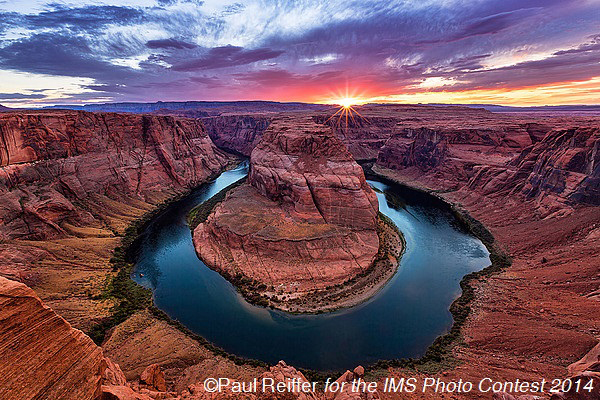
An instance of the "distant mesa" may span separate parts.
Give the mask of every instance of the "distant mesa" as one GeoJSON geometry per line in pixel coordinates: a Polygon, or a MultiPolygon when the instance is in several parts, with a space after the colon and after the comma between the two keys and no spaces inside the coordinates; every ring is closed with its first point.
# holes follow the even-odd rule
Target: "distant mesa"
{"type": "MultiPolygon", "coordinates": [[[[310,111],[315,111],[331,108],[326,105],[297,102],[253,101],[193,101],[165,102],[159,101],[154,103],[136,102],[104,103],[77,105],[62,105],[48,106],[47,109],[64,109],[90,111],[138,113],[162,113],[173,114],[177,112],[194,111],[203,111],[212,115],[218,115],[229,112],[237,113],[260,112],[310,111]]],[[[201,117],[206,115],[196,115],[190,114],[191,117],[201,117]]]]}

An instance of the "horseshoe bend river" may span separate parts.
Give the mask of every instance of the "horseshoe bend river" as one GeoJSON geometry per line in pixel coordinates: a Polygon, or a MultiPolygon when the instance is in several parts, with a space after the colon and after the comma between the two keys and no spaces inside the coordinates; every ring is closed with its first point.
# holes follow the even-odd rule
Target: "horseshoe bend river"
{"type": "Polygon", "coordinates": [[[273,364],[281,360],[298,367],[320,370],[338,370],[351,369],[360,364],[367,365],[379,360],[421,356],[436,338],[449,330],[454,322],[448,308],[461,292],[459,284],[464,275],[490,266],[489,253],[480,240],[460,229],[453,215],[431,196],[400,187],[372,180],[367,181],[377,192],[380,211],[391,218],[405,236],[406,248],[396,274],[375,296],[360,305],[330,313],[311,315],[295,315],[252,305],[246,302],[231,284],[197,258],[185,216],[193,207],[208,199],[230,184],[246,176],[247,166],[224,172],[214,181],[203,185],[184,198],[172,204],[149,223],[139,239],[132,279],[153,291],[155,305],[193,331],[227,351],[240,356],[257,359],[273,364]]]}

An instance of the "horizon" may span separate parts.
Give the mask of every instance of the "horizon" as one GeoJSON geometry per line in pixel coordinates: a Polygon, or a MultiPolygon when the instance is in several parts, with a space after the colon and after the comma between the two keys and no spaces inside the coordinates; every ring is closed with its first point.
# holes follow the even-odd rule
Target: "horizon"
{"type": "MultiPolygon", "coordinates": [[[[0,107],[29,110],[56,109],[63,107],[82,108],[106,105],[127,104],[148,104],[171,103],[258,103],[297,104],[316,105],[336,107],[343,106],[342,104],[334,102],[325,102],[285,101],[254,99],[252,100],[188,100],[166,101],[162,100],[148,101],[126,101],[104,102],[69,103],[59,104],[46,104],[30,106],[16,107],[9,107],[4,104],[0,103],[0,107]]],[[[523,106],[493,103],[420,103],[398,102],[362,102],[358,104],[352,104],[353,107],[370,106],[444,106],[469,107],[480,106],[485,107],[518,108],[530,109],[535,108],[552,108],[569,107],[573,108],[582,107],[600,107],[600,103],[562,104],[544,104],[523,106]]]]}
{"type": "Polygon", "coordinates": [[[276,3],[260,0],[231,1],[161,0],[92,1],[85,4],[39,0],[13,1],[0,1],[0,104],[14,108],[40,108],[46,106],[133,102],[140,103],[198,101],[262,101],[314,103],[492,105],[524,107],[599,105],[597,93],[600,89],[600,30],[598,26],[599,0],[458,1],[446,0],[375,2],[318,2],[287,0],[276,3]]]}

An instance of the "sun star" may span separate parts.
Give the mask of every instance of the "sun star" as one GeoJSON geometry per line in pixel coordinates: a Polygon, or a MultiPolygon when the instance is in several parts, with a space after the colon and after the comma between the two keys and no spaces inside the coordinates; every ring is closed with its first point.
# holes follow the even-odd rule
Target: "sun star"
{"type": "Polygon", "coordinates": [[[349,123],[354,124],[358,122],[358,120],[364,120],[366,123],[366,119],[353,107],[362,103],[359,99],[351,97],[345,97],[335,101],[340,107],[327,121],[328,123],[331,119],[338,126],[345,125],[346,129],[348,129],[349,123]]]}
{"type": "Polygon", "coordinates": [[[342,107],[348,109],[355,105],[356,105],[359,103],[358,99],[349,97],[347,97],[338,100],[338,104],[342,107]]]}

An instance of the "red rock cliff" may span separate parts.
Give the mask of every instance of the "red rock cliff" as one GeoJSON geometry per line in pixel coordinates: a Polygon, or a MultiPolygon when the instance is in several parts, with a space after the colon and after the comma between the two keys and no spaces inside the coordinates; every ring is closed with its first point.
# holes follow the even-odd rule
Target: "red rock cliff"
{"type": "Polygon", "coordinates": [[[89,207],[82,206],[85,201],[96,196],[105,196],[112,199],[130,198],[154,204],[173,194],[195,186],[221,170],[227,161],[227,157],[215,147],[206,133],[200,121],[162,116],[64,111],[40,112],[30,111],[0,114],[0,200],[3,206],[0,210],[0,238],[45,238],[64,235],[63,223],[88,227],[99,225],[89,207]]]}
{"type": "Polygon", "coordinates": [[[375,195],[366,182],[362,169],[354,160],[344,144],[333,134],[329,128],[311,123],[303,123],[292,119],[273,122],[273,129],[268,130],[259,145],[252,151],[249,183],[263,195],[274,201],[280,202],[295,216],[303,220],[316,221],[358,229],[372,229],[377,217],[378,203],[375,195]]]}
{"type": "Polygon", "coordinates": [[[0,388],[0,399],[31,399],[35,398],[54,399],[91,399],[100,394],[103,373],[108,365],[102,354],[102,350],[88,337],[80,331],[72,328],[67,322],[42,303],[32,290],[23,284],[0,277],[0,374],[2,381],[0,388]]]}
{"type": "Polygon", "coordinates": [[[271,118],[260,115],[236,115],[212,117],[203,119],[203,123],[210,137],[216,145],[225,150],[249,156],[255,145],[259,142],[262,135],[269,125],[271,118]]]}

